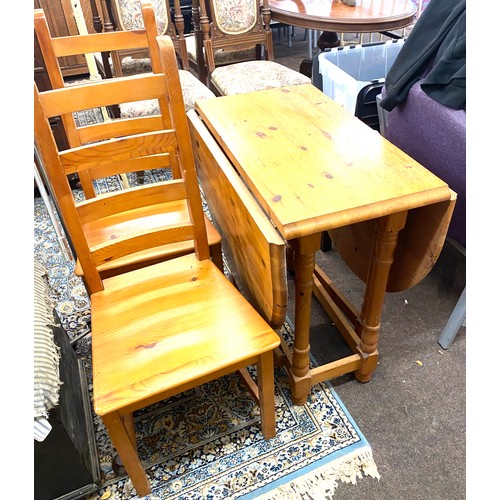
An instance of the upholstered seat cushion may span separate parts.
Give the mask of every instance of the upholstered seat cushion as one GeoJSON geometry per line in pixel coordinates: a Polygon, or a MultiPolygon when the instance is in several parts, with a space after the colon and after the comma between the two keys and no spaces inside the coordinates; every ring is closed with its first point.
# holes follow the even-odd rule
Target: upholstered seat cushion
{"type": "MultiPolygon", "coordinates": [[[[139,58],[128,56],[123,58],[121,62],[121,71],[124,76],[139,74],[152,71],[151,63],[151,59],[149,57],[139,58]]],[[[113,70],[113,63],[110,59],[110,66],[113,70]]]]}
{"type": "MultiPolygon", "coordinates": [[[[194,108],[194,105],[197,100],[215,97],[215,95],[208,87],[203,84],[192,74],[188,71],[179,69],[179,73],[183,97],[186,111],[194,108]]],[[[120,104],[120,110],[121,116],[127,118],[159,114],[158,100],[144,100],[120,104]]]]}
{"type": "Polygon", "coordinates": [[[218,67],[212,73],[212,83],[221,95],[232,95],[273,88],[277,88],[294,85],[312,83],[310,78],[298,72],[273,61],[261,60],[256,60],[218,67]]]}
{"type": "Polygon", "coordinates": [[[183,97],[185,105],[186,111],[194,108],[194,105],[197,100],[215,97],[215,94],[195,76],[187,70],[179,70],[179,74],[183,97]]]}

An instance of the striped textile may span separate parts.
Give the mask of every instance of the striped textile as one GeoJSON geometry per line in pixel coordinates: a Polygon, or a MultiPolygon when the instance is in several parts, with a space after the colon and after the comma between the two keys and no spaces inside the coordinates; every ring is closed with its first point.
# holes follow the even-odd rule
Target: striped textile
{"type": "Polygon", "coordinates": [[[34,266],[34,409],[35,427],[35,439],[41,441],[44,433],[39,433],[42,428],[46,429],[46,434],[51,431],[48,422],[48,412],[59,403],[59,388],[61,383],[59,377],[59,348],[54,342],[52,329],[54,322],[52,313],[53,305],[48,295],[48,283],[45,270],[41,264],[35,261],[34,266]]]}

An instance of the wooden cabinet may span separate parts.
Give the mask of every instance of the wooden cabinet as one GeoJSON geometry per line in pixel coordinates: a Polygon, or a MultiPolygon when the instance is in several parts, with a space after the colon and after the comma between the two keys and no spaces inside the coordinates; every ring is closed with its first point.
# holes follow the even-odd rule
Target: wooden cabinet
{"type": "Polygon", "coordinates": [[[83,359],[77,357],[66,332],[60,327],[53,327],[54,343],[58,346],[60,354],[59,373],[62,384],[58,404],[49,413],[49,423],[53,428],[43,442],[34,441],[34,488],[36,500],[77,499],[94,492],[102,486],[89,390],[83,359]]]}

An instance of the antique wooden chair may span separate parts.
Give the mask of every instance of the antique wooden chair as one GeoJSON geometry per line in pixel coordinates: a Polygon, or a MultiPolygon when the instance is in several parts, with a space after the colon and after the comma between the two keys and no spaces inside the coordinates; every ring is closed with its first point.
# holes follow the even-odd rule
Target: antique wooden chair
{"type": "MultiPolygon", "coordinates": [[[[189,71],[190,66],[184,33],[184,19],[182,14],[179,0],[173,0],[174,19],[172,22],[171,11],[172,5],[166,0],[150,0],[154,14],[156,29],[153,36],[166,35],[171,36],[177,55],[181,84],[186,110],[193,108],[196,100],[214,97],[213,92],[189,71]]],[[[111,7],[105,12],[105,16],[115,31],[134,31],[153,28],[143,21],[141,0],[110,0],[104,4],[104,8],[111,7]]],[[[130,50],[132,47],[127,50],[114,50],[109,53],[112,63],[108,65],[104,64],[104,58],[99,58],[102,65],[102,72],[108,77],[152,71],[152,60],[148,50],[130,50]],[[121,57],[126,53],[131,55],[121,57]]],[[[134,104],[128,103],[122,105],[120,110],[122,115],[128,117],[155,114],[159,112],[153,101],[142,101],[134,104]]]]}
{"type": "MultiPolygon", "coordinates": [[[[91,52],[111,50],[121,47],[148,46],[148,36],[151,37],[151,29],[144,31],[115,32],[55,38],[51,38],[45,16],[42,10],[36,9],[34,16],[35,33],[38,37],[50,80],[53,88],[61,88],[65,86],[57,58],[63,54],[80,54],[86,51],[91,52]]],[[[151,228],[159,224],[158,214],[162,210],[168,211],[171,217],[175,217],[180,220],[188,218],[187,206],[182,203],[162,205],[158,205],[155,210],[145,209],[128,212],[120,218],[112,218],[106,217],[86,222],[85,230],[94,245],[103,244],[118,235],[126,235],[135,233],[137,226],[142,225],[151,228]]],[[[156,262],[184,253],[192,252],[194,248],[192,241],[186,241],[181,244],[163,246],[136,254],[102,263],[98,268],[104,277],[120,272],[156,262]]],[[[61,118],[70,146],[76,148],[92,141],[102,140],[101,136],[95,133],[96,126],[92,125],[77,126],[72,113],[64,113],[61,118]]],[[[86,200],[97,197],[95,182],[101,177],[109,177],[114,173],[101,170],[80,168],[78,174],[86,200]]],[[[220,235],[205,215],[205,220],[212,259],[222,271],[223,267],[220,235]]],[[[139,162],[128,163],[124,162],[120,164],[121,170],[116,169],[116,173],[141,172],[139,162]]],[[[146,25],[154,23],[154,14],[150,5],[144,2],[144,14],[146,25]]],[[[181,177],[178,167],[175,163],[167,166],[174,178],[181,177]]],[[[153,49],[155,72],[161,72],[159,54],[153,49]]],[[[155,163],[151,160],[144,164],[145,169],[156,168],[161,162],[155,163]]],[[[82,275],[81,263],[77,259],[76,274],[82,275]]],[[[154,46],[156,42],[156,34],[149,42],[154,46]]],[[[156,109],[159,102],[154,99],[156,109]]]]}
{"type": "MultiPolygon", "coordinates": [[[[175,22],[172,21],[169,0],[150,0],[152,8],[154,12],[156,25],[156,35],[167,35],[171,37],[175,48],[180,67],[185,69],[187,62],[187,54],[183,39],[184,35],[183,18],[180,14],[180,5],[179,0],[174,0],[176,8],[175,22]]],[[[141,2],[140,0],[109,0],[104,4],[108,10],[107,15],[115,31],[131,31],[147,28],[143,20],[141,2]]],[[[133,55],[121,60],[122,53],[115,54],[115,57],[119,63],[114,70],[114,76],[123,76],[124,73],[143,72],[144,66],[148,61],[144,62],[144,58],[149,59],[149,53],[142,51],[136,51],[133,55]]]]}
{"type": "Polygon", "coordinates": [[[223,0],[200,0],[201,17],[200,22],[208,74],[207,79],[212,90],[218,95],[230,95],[266,89],[300,84],[311,83],[311,79],[298,72],[284,66],[274,61],[274,57],[268,0],[242,0],[236,6],[223,0]],[[216,66],[215,53],[221,49],[235,51],[254,49],[260,58],[250,61],[231,63],[221,66],[216,66]]]}
{"type": "MultiPolygon", "coordinates": [[[[192,21],[193,35],[185,37],[188,59],[190,67],[198,76],[199,80],[208,85],[207,76],[207,70],[203,44],[203,35],[201,29],[200,21],[201,17],[200,0],[192,0],[192,21]]],[[[233,50],[229,47],[225,47],[214,51],[214,60],[215,66],[220,66],[239,62],[255,60],[258,53],[255,47],[249,49],[237,50],[233,50]]],[[[209,19],[211,15],[208,11],[209,19]]]]}
{"type": "Polygon", "coordinates": [[[137,75],[39,93],[35,83],[34,100],[35,143],[39,151],[64,222],[82,267],[91,302],[92,330],[93,397],[95,411],[102,419],[125,468],[139,496],[150,494],[150,485],[137,453],[133,422],[134,411],[179,393],[253,364],[257,364],[257,394],[252,395],[259,401],[262,433],[267,440],[275,434],[273,351],[280,343],[278,335],[210,260],[202,206],[173,45],[169,37],[157,37],[164,74],[137,75]],[[132,164],[137,162],[174,165],[182,176],[172,180],[122,191],[118,196],[105,196],[77,204],[67,179],[67,174],[84,169],[115,171],[118,163],[132,164]],[[48,118],[118,102],[144,99],[159,99],[161,115],[96,124],[92,136],[101,141],[62,151],[57,150],[48,118]],[[170,203],[184,203],[189,207],[187,219],[180,220],[163,217],[163,209],[158,216],[163,221],[155,228],[138,225],[135,234],[113,239],[94,247],[84,226],[98,217],[122,217],[124,213],[170,203]],[[194,239],[196,252],[105,279],[99,274],[99,266],[106,262],[155,247],[194,239]]]}

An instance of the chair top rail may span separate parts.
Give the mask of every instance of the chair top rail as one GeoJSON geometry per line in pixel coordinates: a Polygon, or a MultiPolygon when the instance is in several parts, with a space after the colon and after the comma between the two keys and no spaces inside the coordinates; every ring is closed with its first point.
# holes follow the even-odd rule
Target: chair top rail
{"type": "Polygon", "coordinates": [[[63,57],[90,53],[107,52],[122,50],[144,48],[148,48],[148,38],[145,30],[138,30],[136,31],[121,31],[92,34],[82,34],[78,36],[56,37],[52,39],[53,48],[57,57],[63,57]]]}

